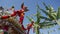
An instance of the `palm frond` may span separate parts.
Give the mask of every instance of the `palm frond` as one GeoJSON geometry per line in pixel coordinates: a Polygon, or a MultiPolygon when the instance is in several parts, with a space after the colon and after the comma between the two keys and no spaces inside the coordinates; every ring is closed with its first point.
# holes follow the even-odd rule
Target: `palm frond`
{"type": "Polygon", "coordinates": [[[30,17],[26,16],[31,23],[32,21],[34,20],[30,17]]]}
{"type": "Polygon", "coordinates": [[[56,25],[58,23],[47,22],[43,22],[39,24],[42,25],[47,25],[45,26],[50,25],[56,25]]]}
{"type": "Polygon", "coordinates": [[[37,16],[37,22],[35,23],[39,24],[40,20],[40,15],[41,15],[37,7],[37,13],[36,18],[37,16]]]}
{"type": "Polygon", "coordinates": [[[49,11],[53,12],[54,10],[52,6],[50,6],[49,9],[49,11]]]}
{"type": "MultiPolygon", "coordinates": [[[[52,11],[53,13],[54,11],[52,6],[48,7],[43,1],[43,4],[45,7],[47,11],[44,10],[39,7],[38,8],[44,12],[47,16],[52,19],[56,19],[56,16],[55,15],[51,15],[52,11]],[[50,12],[47,12],[48,11],[50,12]],[[52,17],[53,18],[51,18],[51,17],[52,17]]],[[[38,4],[38,6],[39,6],[39,5],[38,4]]]]}
{"type": "Polygon", "coordinates": [[[56,18],[54,16],[50,14],[46,11],[40,8],[38,8],[42,11],[53,20],[56,18]]]}
{"type": "Polygon", "coordinates": [[[40,24],[41,28],[43,28],[50,27],[48,28],[55,26],[53,25],[57,25],[57,23],[45,22],[41,23],[40,24]]]}
{"type": "Polygon", "coordinates": [[[49,7],[43,2],[44,7],[45,5],[46,10],[49,10],[49,7]]]}
{"type": "Polygon", "coordinates": [[[60,6],[58,9],[57,15],[57,19],[59,19],[60,17],[60,6]]]}
{"type": "Polygon", "coordinates": [[[56,17],[57,15],[57,13],[55,12],[51,14],[56,17]]]}
{"type": "MultiPolygon", "coordinates": [[[[45,17],[41,15],[40,14],[39,18],[47,20],[52,21],[52,19],[45,17]]],[[[37,16],[37,14],[32,15],[35,16],[37,16]]],[[[56,15],[55,14],[55,16],[56,16],[56,15]]]]}
{"type": "Polygon", "coordinates": [[[54,13],[53,8],[52,6],[49,6],[49,14],[52,14],[53,11],[54,13]]]}
{"type": "Polygon", "coordinates": [[[42,16],[39,17],[42,19],[43,19],[47,20],[52,21],[52,19],[42,16]]]}

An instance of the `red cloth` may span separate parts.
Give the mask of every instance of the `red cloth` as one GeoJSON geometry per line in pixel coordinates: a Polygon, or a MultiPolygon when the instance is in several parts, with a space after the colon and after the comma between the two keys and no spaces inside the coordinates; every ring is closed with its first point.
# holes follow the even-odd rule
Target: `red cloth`
{"type": "Polygon", "coordinates": [[[21,16],[19,20],[19,23],[22,24],[23,24],[23,22],[24,16],[21,16]]]}
{"type": "Polygon", "coordinates": [[[11,16],[12,17],[16,15],[16,14],[20,17],[19,20],[20,24],[23,24],[24,15],[24,11],[22,10],[18,10],[20,11],[14,11],[14,13],[9,16],[2,16],[2,19],[6,19],[10,17],[11,16]],[[22,14],[23,14],[23,15],[22,16],[22,14]]]}
{"type": "Polygon", "coordinates": [[[31,29],[33,24],[32,23],[27,25],[27,29],[31,29]]]}
{"type": "Polygon", "coordinates": [[[27,26],[27,29],[31,29],[33,25],[34,21],[32,21],[30,25],[29,23],[27,26]]]}
{"type": "Polygon", "coordinates": [[[8,31],[8,27],[10,26],[6,25],[5,25],[3,29],[3,30],[8,31]]]}
{"type": "Polygon", "coordinates": [[[15,10],[13,14],[11,14],[11,17],[15,16],[17,14],[15,10]]]}
{"type": "Polygon", "coordinates": [[[25,30],[26,30],[26,27],[25,29],[23,25],[22,24],[22,29],[25,30]]]}
{"type": "Polygon", "coordinates": [[[9,16],[3,16],[0,18],[4,19],[9,18],[9,16]]]}
{"type": "Polygon", "coordinates": [[[32,20],[32,23],[27,25],[27,31],[28,29],[27,34],[29,34],[29,32],[32,27],[34,22],[32,20]]]}
{"type": "Polygon", "coordinates": [[[9,16],[8,14],[8,16],[6,15],[1,17],[2,19],[6,19],[10,17],[11,16],[12,17],[16,15],[16,14],[15,10],[14,13],[9,16]]]}
{"type": "Polygon", "coordinates": [[[19,17],[19,23],[22,24],[23,24],[24,15],[24,11],[20,10],[18,11],[17,12],[17,13],[19,17]]]}

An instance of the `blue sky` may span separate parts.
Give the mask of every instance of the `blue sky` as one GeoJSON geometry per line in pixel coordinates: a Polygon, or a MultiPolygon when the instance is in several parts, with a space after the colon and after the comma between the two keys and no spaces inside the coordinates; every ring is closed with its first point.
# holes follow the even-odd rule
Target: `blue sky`
{"type": "MultiPolygon", "coordinates": [[[[6,9],[10,8],[11,6],[15,6],[15,10],[19,10],[22,3],[23,1],[25,4],[25,6],[27,6],[29,10],[29,11],[25,13],[24,24],[26,27],[26,24],[30,23],[26,17],[26,16],[30,16],[31,14],[35,14],[36,12],[36,5],[38,1],[39,6],[44,9],[44,7],[42,3],[43,2],[44,2],[49,5],[52,5],[54,9],[54,10],[58,10],[57,9],[60,5],[60,0],[0,0],[0,6],[2,6],[6,9]]],[[[47,32],[47,31],[55,29],[56,31],[57,32],[53,32],[49,34],[59,34],[60,31],[56,29],[59,27],[57,26],[56,26],[50,29],[44,29],[42,30],[41,28],[41,33],[44,32],[42,33],[47,34],[47,32]],[[45,31],[46,33],[44,33],[45,31]]],[[[34,34],[31,28],[30,34],[34,34]]]]}

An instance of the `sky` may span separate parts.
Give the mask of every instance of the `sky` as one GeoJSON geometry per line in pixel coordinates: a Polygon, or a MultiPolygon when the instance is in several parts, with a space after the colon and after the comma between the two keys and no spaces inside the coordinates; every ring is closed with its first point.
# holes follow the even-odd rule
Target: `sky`
{"type": "MultiPolygon", "coordinates": [[[[60,5],[60,0],[0,0],[0,6],[2,6],[6,9],[8,9],[12,6],[15,6],[15,10],[20,10],[22,8],[20,7],[23,2],[24,2],[25,6],[27,6],[29,10],[29,11],[25,13],[24,22],[25,27],[26,25],[26,24],[30,23],[28,19],[27,20],[26,16],[31,16],[32,14],[36,14],[36,10],[37,12],[36,7],[37,3],[38,3],[40,7],[44,9],[44,7],[42,3],[43,2],[44,2],[48,5],[49,5],[53,6],[54,10],[57,10],[60,5]]],[[[40,30],[42,34],[42,32],[45,34],[48,34],[47,31],[55,29],[56,31],[49,34],[59,34],[60,31],[56,29],[58,28],[58,25],[54,27],[49,29],[42,29],[40,30]],[[46,33],[44,33],[44,32],[45,32],[46,33]]],[[[30,34],[34,34],[31,28],[30,34]]],[[[43,13],[42,12],[42,14],[43,14],[43,13]]],[[[45,15],[44,14],[44,16],[45,16],[45,15]]]]}

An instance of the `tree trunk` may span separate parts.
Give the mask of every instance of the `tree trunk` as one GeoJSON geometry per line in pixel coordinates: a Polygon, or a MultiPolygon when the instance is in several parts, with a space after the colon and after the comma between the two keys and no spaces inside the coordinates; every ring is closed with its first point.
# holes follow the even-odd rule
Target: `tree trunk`
{"type": "Polygon", "coordinates": [[[39,34],[39,29],[40,28],[36,27],[36,34],[39,34]]]}

